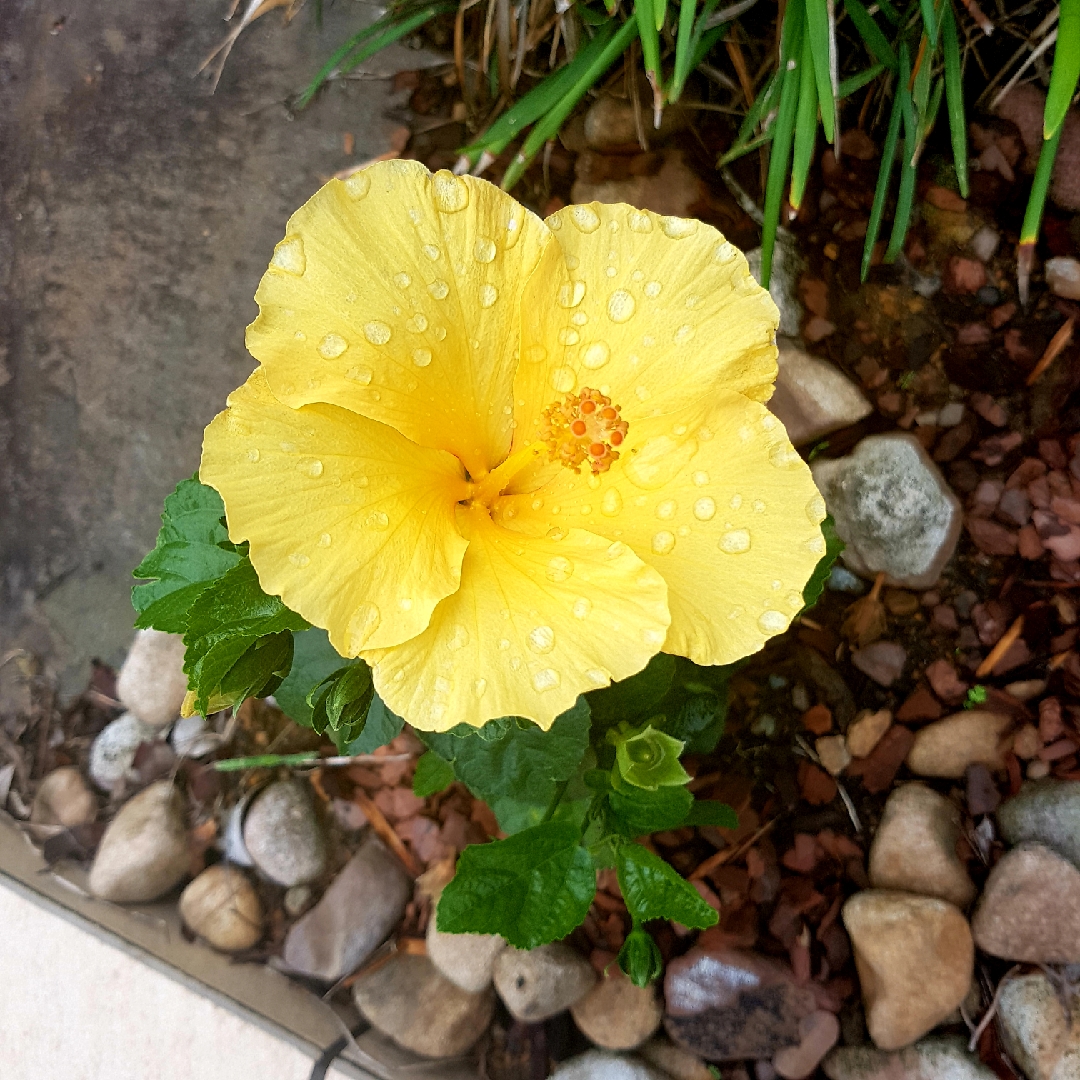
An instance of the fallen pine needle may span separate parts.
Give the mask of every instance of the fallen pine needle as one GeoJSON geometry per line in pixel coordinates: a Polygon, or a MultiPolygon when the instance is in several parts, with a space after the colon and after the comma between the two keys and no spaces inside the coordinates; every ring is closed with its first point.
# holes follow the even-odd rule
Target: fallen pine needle
{"type": "Polygon", "coordinates": [[[1069,318],[1053,336],[1043,355],[1026,379],[1026,385],[1030,388],[1070,342],[1072,338],[1075,322],[1075,318],[1069,318]]]}
{"type": "MultiPolygon", "coordinates": [[[[376,804],[365,792],[357,788],[354,792],[352,798],[360,806],[377,835],[387,844],[403,864],[413,878],[419,877],[424,869],[405,845],[376,804]]],[[[383,757],[381,761],[389,760],[383,757]]]]}
{"type": "Polygon", "coordinates": [[[763,825],[752,834],[733,846],[722,849],[702,862],[689,876],[690,881],[699,880],[714,869],[743,854],[767,832],[773,828],[776,822],[775,818],[763,825]]]}
{"type": "Polygon", "coordinates": [[[1023,628],[1024,616],[1020,615],[1013,623],[994,646],[989,654],[980,664],[975,673],[976,678],[982,678],[989,674],[1020,635],[1023,628]]]}

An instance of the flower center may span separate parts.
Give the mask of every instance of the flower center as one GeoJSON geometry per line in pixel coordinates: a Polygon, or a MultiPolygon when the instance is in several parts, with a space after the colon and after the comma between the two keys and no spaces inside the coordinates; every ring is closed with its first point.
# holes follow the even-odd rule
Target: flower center
{"type": "Polygon", "coordinates": [[[613,405],[610,398],[599,391],[585,387],[575,394],[568,394],[562,402],[555,402],[544,409],[541,439],[546,444],[551,461],[556,461],[580,473],[582,464],[587,463],[594,474],[607,471],[620,455],[615,448],[621,445],[628,431],[628,423],[620,418],[620,406],[613,405]]]}

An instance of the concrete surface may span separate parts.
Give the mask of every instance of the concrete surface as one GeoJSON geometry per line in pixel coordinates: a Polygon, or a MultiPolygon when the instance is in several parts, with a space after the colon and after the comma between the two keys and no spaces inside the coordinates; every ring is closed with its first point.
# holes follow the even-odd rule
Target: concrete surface
{"type": "Polygon", "coordinates": [[[312,4],[284,28],[280,11],[271,11],[240,36],[216,93],[193,72],[226,32],[227,0],[4,0],[0,7],[0,322],[0,653],[15,644],[45,655],[68,694],[80,688],[91,656],[117,663],[131,637],[130,572],[154,541],[163,495],[197,467],[202,429],[254,365],[243,346],[244,326],[256,315],[252,295],[290,213],[336,170],[383,153],[405,113],[386,75],[432,62],[432,56],[399,45],[364,67],[378,77],[335,84],[294,120],[284,104],[344,38],[380,13],[373,4],[350,0],[325,4],[325,28],[316,31],[312,4]],[[344,133],[355,136],[354,155],[344,154],[344,133]]]}

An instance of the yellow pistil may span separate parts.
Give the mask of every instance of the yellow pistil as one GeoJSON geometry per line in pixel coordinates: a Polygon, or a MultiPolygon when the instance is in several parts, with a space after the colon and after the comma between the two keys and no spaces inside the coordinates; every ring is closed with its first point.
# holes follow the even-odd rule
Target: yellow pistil
{"type": "Polygon", "coordinates": [[[544,441],[537,441],[511,453],[502,463],[472,486],[471,497],[473,502],[489,506],[505,489],[514,477],[544,452],[546,445],[544,441]]]}

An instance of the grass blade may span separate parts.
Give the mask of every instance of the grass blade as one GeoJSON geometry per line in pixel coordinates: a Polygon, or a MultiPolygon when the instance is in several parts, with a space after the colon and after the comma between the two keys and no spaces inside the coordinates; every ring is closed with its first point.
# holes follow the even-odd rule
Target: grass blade
{"type": "Polygon", "coordinates": [[[799,76],[800,85],[795,127],[789,202],[794,212],[799,210],[805,190],[816,141],[818,100],[815,69],[812,51],[811,34],[805,33],[802,52],[802,66],[799,76]]]}
{"type": "Polygon", "coordinates": [[[1020,243],[1018,249],[1018,290],[1022,305],[1026,307],[1028,299],[1028,283],[1051,178],[1053,167],[1063,130],[1063,123],[1052,136],[1043,142],[1021,230],[1020,243]]]}
{"type": "Polygon", "coordinates": [[[1061,0],[1058,33],[1050,82],[1044,110],[1044,139],[1048,139],[1060,130],[1080,77],[1080,0],[1061,0]]]}
{"type": "Polygon", "coordinates": [[[805,17],[805,9],[801,0],[790,0],[784,21],[781,56],[781,63],[786,72],[781,94],[767,181],[762,231],[761,285],[765,288],[769,286],[775,239],[791,155],[800,85],[799,68],[801,57],[805,17]]]}
{"type": "Polygon", "coordinates": [[[635,0],[635,15],[642,47],[642,55],[647,78],[653,90],[655,127],[659,127],[659,116],[662,105],[661,71],[659,35],[654,18],[653,0],[635,0]]]}
{"type": "Polygon", "coordinates": [[[809,42],[817,89],[817,97],[821,107],[821,120],[827,141],[835,145],[838,135],[836,128],[836,104],[831,73],[831,57],[836,50],[826,0],[805,0],[805,37],[809,42]]]}
{"type": "Polygon", "coordinates": [[[903,112],[899,90],[895,95],[881,160],[876,187],[865,239],[861,268],[861,280],[865,282],[872,260],[873,250],[877,242],[890,182],[892,167],[895,159],[903,112]]]}
{"type": "Polygon", "coordinates": [[[879,63],[856,75],[842,81],[839,85],[837,97],[841,100],[853,94],[888,69],[884,64],[879,63]]]}
{"type": "Polygon", "coordinates": [[[559,102],[546,113],[533,127],[520,150],[506,171],[502,184],[503,190],[509,191],[521,177],[531,160],[545,143],[556,136],[563,123],[581,98],[627,48],[639,28],[635,19],[628,19],[609,39],[600,51],[580,73],[559,102]]]}
{"type": "Polygon", "coordinates": [[[944,77],[952,148],[959,190],[964,199],[968,194],[968,163],[966,122],[963,95],[963,84],[957,27],[951,0],[945,0],[942,15],[942,45],[944,64],[944,77]]]}
{"type": "Polygon", "coordinates": [[[885,16],[894,26],[899,26],[904,20],[902,15],[892,4],[889,0],[878,0],[878,5],[885,16]]]}
{"type": "Polygon", "coordinates": [[[663,29],[666,17],[667,4],[667,0],[653,0],[655,27],[658,32],[663,29]]]}
{"type": "Polygon", "coordinates": [[[695,40],[695,28],[696,0],[681,0],[676,45],[676,53],[674,73],[668,95],[669,101],[676,102],[679,98],[692,68],[691,63],[695,40]]]}
{"type": "Polygon", "coordinates": [[[897,67],[897,57],[894,49],[860,0],[844,0],[844,6],[846,11],[869,52],[881,63],[894,72],[897,67]]]}
{"type": "MultiPolygon", "coordinates": [[[[718,167],[725,165],[765,142],[762,136],[753,137],[753,131],[765,116],[774,102],[778,101],[784,79],[785,70],[782,65],[754,101],[742,123],[736,138],[729,149],[718,161],[718,167]]],[[[769,142],[772,138],[772,125],[770,124],[762,135],[767,134],[769,142]]]]}
{"type": "Polygon", "coordinates": [[[897,91],[904,122],[904,148],[901,164],[901,176],[891,236],[884,258],[885,263],[892,263],[901,251],[910,221],[914,198],[916,171],[915,154],[918,141],[918,131],[912,94],[909,88],[910,76],[907,76],[907,43],[901,45],[900,66],[900,78],[897,91]]]}

